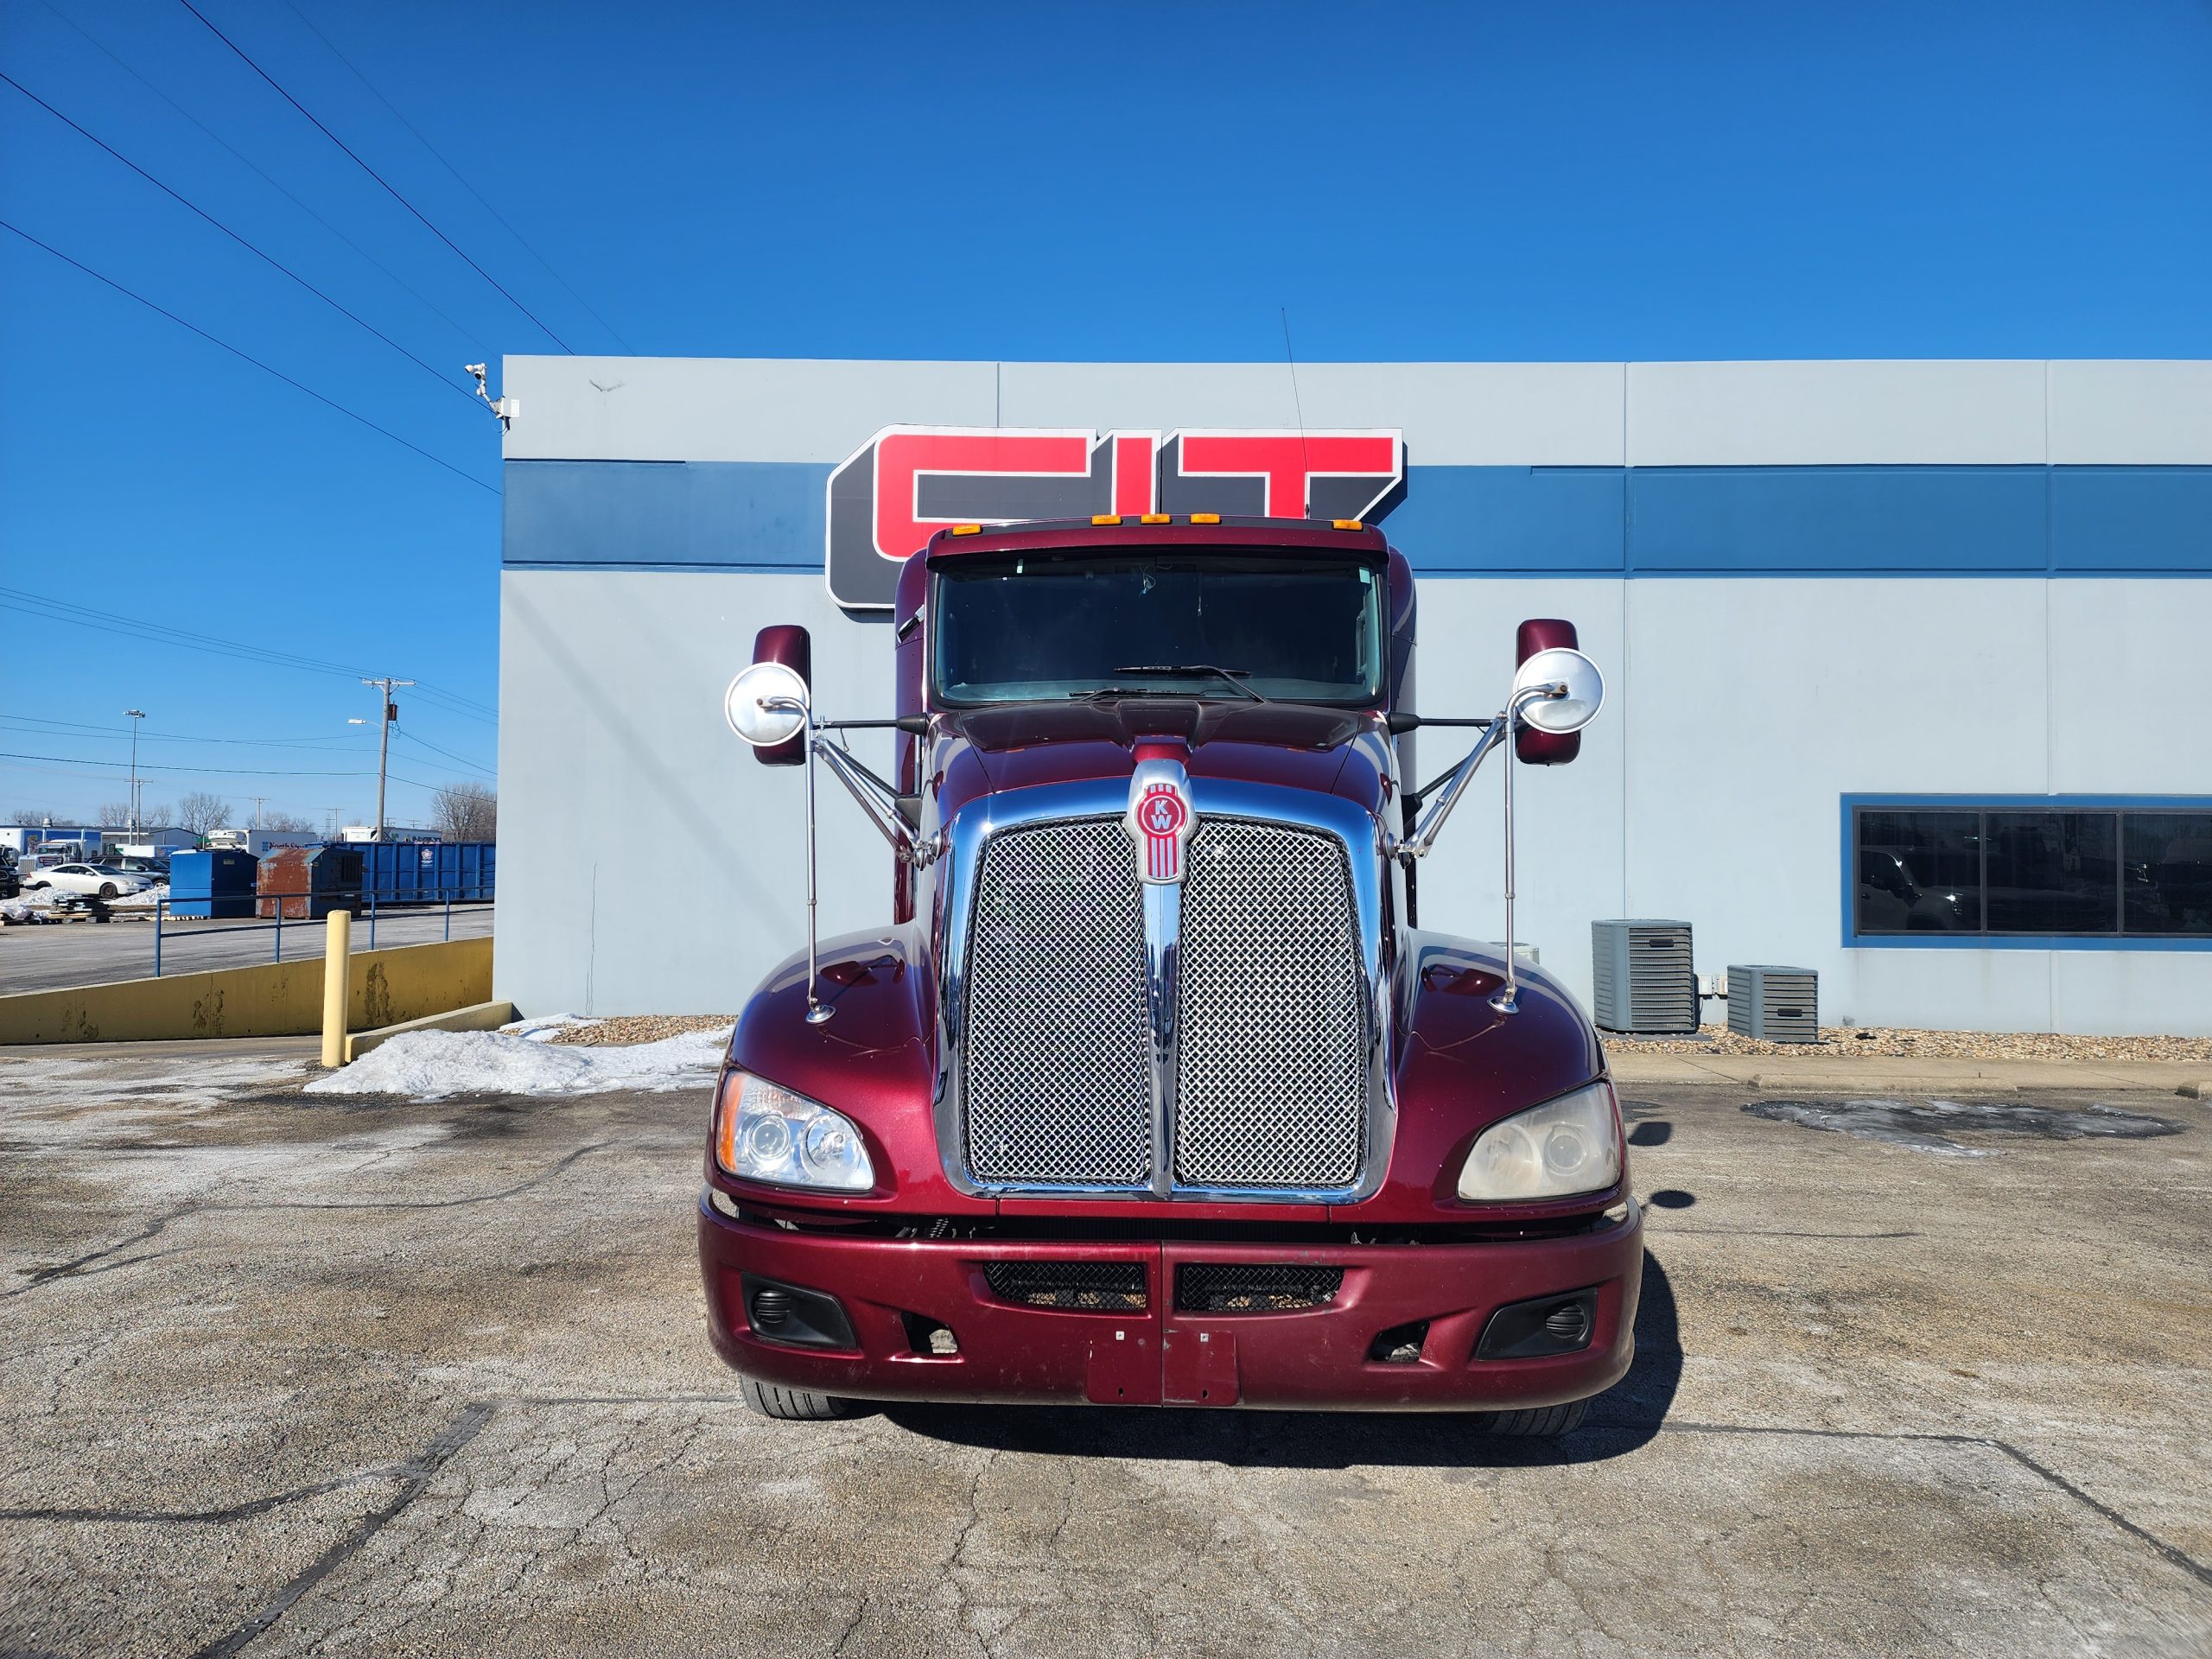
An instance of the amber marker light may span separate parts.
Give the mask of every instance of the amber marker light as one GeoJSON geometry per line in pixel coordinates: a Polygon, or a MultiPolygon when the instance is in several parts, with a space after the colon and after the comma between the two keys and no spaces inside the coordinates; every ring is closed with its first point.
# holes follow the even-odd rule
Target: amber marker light
{"type": "Polygon", "coordinates": [[[1122,515],[1107,513],[1092,515],[1090,522],[1095,526],[1118,526],[1123,522],[1122,515]]]}
{"type": "Polygon", "coordinates": [[[1147,525],[1166,524],[1171,522],[1170,515],[1164,513],[1146,513],[1140,516],[1140,524],[1147,525]]]}
{"type": "Polygon", "coordinates": [[[1203,512],[1195,512],[1190,515],[1190,522],[1194,525],[1218,525],[1221,521],[1221,517],[1218,513],[1203,512]]]}
{"type": "Polygon", "coordinates": [[[1356,518],[1339,518],[1332,520],[1332,527],[1338,531],[1358,531],[1364,528],[1363,521],[1356,518]]]}
{"type": "Polygon", "coordinates": [[[979,534],[982,527],[980,524],[957,524],[951,527],[950,533],[956,537],[970,536],[979,534]]]}

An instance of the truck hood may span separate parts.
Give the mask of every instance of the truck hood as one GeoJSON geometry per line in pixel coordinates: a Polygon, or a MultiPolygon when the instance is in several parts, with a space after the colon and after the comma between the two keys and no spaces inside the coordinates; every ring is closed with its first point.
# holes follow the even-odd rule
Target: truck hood
{"type": "Polygon", "coordinates": [[[1025,703],[963,711],[938,718],[931,766],[941,818],[949,818],[978,795],[1052,784],[1127,778],[1143,757],[1172,753],[1194,778],[1266,784],[1338,795],[1379,814],[1391,791],[1382,721],[1371,713],[1284,703],[1230,702],[1160,696],[1096,702],[1025,703]]]}

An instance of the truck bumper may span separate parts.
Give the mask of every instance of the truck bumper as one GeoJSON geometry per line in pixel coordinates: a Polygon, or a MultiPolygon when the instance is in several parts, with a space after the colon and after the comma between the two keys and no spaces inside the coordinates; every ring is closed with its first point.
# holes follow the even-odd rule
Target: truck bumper
{"type": "Polygon", "coordinates": [[[698,1231],[711,1341],[730,1366],[764,1382],[836,1395],[887,1400],[1177,1405],[1301,1409],[1504,1410],[1566,1403],[1599,1393],[1624,1376],[1630,1363],[1643,1257],[1641,1211],[1631,1201],[1624,1217],[1568,1237],[1443,1244],[1328,1246],[1141,1241],[910,1241],[789,1230],[730,1219],[702,1200],[698,1231]],[[1175,1306],[1181,1268],[1199,1264],[1341,1268],[1338,1288],[1325,1305],[1283,1312],[1185,1312],[1175,1306]],[[1142,1269],[1143,1306],[1104,1310],[1033,1306],[994,1294],[987,1269],[1007,1263],[1134,1265],[1142,1269]],[[1589,1291],[1588,1340],[1574,1351],[1524,1357],[1478,1357],[1477,1349],[1502,1308],[1589,1291]],[[797,1346],[755,1330],[742,1280],[834,1296],[849,1321],[851,1344],[797,1346]],[[957,1352],[930,1353],[922,1334],[939,1325],[951,1332],[957,1352]]]}

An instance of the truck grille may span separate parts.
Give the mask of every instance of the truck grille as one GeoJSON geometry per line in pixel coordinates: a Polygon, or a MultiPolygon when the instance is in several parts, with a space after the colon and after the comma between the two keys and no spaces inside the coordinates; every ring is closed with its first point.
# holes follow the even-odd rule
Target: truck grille
{"type": "Polygon", "coordinates": [[[965,1044],[965,1129],[969,1170],[979,1179],[993,1182],[1143,1185],[1151,1177],[1152,1131],[1141,901],[1130,842],[1116,818],[1061,822],[1001,832],[988,842],[978,874],[971,923],[965,1044]]]}
{"type": "MultiPolygon", "coordinates": [[[[1171,1159],[1177,1185],[1320,1191],[1352,1185],[1359,1175],[1364,1135],[1370,1019],[1346,856],[1334,836],[1273,822],[1203,817],[1192,839],[1181,902],[1178,1016],[1180,1047],[1171,1159]]],[[[1001,831],[988,842],[976,880],[964,995],[963,1122],[969,1172],[985,1184],[1142,1187],[1154,1179],[1142,905],[1131,842],[1117,817],[1061,821],[1001,831]]]]}
{"type": "Polygon", "coordinates": [[[1359,1172],[1366,1093],[1366,1009],[1363,958],[1355,933],[1349,874],[1341,843],[1331,836],[1271,823],[1218,819],[1202,821],[1192,843],[1182,903],[1179,984],[1180,1046],[1174,1161],[1178,1183],[1192,1185],[1334,1188],[1351,1184],[1359,1172]]]}

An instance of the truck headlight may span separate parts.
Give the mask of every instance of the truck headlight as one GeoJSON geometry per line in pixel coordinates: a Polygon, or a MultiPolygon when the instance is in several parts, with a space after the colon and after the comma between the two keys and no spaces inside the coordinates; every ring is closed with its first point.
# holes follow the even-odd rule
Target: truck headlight
{"type": "Polygon", "coordinates": [[[1484,1131],[1473,1146],[1459,1177],[1458,1197],[1469,1201],[1530,1200],[1570,1196],[1607,1190],[1620,1179],[1621,1159],[1618,1109],[1611,1084],[1603,1080],[1508,1118],[1484,1131]]]}
{"type": "Polygon", "coordinates": [[[752,1074],[732,1068],[723,1077],[717,1097],[715,1132],[715,1160],[726,1173],[739,1179],[791,1186],[851,1192],[869,1190],[874,1185],[872,1165],[856,1126],[841,1113],[752,1074]]]}

